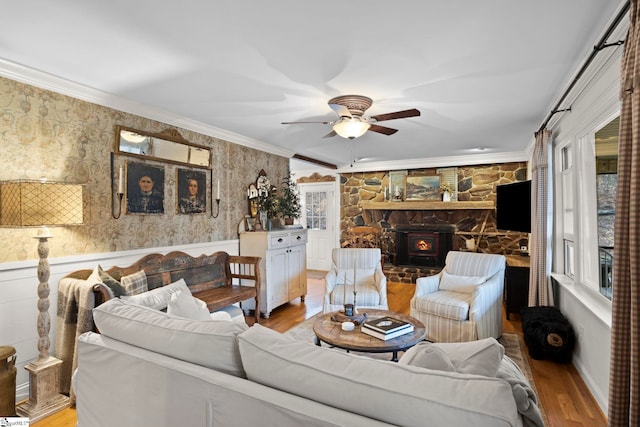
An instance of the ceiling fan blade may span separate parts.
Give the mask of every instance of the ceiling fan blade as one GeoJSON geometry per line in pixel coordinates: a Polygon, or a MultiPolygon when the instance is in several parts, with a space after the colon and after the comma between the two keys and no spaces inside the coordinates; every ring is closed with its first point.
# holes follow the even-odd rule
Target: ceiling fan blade
{"type": "Polygon", "coordinates": [[[294,122],[281,122],[281,124],[324,124],[330,124],[333,122],[327,121],[296,121],[294,122]]]}
{"type": "Polygon", "coordinates": [[[338,116],[341,117],[352,117],[352,115],[348,108],[346,106],[337,104],[329,104],[330,108],[335,111],[338,116]]]}
{"type": "Polygon", "coordinates": [[[397,132],[399,130],[391,128],[382,126],[380,126],[375,124],[371,124],[370,128],[367,130],[387,135],[391,135],[397,132]]]}
{"type": "Polygon", "coordinates": [[[411,109],[389,113],[376,115],[370,117],[378,122],[383,121],[404,118],[411,117],[420,116],[420,111],[416,109],[411,109]]]}
{"type": "Polygon", "coordinates": [[[324,136],[322,137],[324,138],[328,138],[336,136],[338,134],[335,131],[331,131],[331,132],[324,136]]]}

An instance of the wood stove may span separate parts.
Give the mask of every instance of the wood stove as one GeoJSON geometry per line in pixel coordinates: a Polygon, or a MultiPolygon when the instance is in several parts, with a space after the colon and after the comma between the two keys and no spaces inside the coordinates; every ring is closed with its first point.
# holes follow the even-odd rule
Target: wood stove
{"type": "Polygon", "coordinates": [[[396,255],[395,260],[397,265],[440,267],[444,266],[447,253],[452,249],[455,226],[446,224],[447,225],[424,225],[418,226],[414,225],[400,226],[396,227],[396,255]]]}

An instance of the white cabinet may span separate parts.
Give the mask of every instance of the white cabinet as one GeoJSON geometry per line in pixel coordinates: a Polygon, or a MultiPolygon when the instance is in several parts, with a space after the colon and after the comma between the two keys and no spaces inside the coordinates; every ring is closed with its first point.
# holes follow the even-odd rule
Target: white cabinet
{"type": "MultiPolygon", "coordinates": [[[[260,264],[261,286],[261,306],[260,310],[267,319],[273,309],[298,297],[303,301],[307,292],[306,257],[307,229],[284,229],[282,230],[245,232],[240,234],[240,256],[258,256],[262,258],[260,264]]],[[[256,304],[253,300],[243,302],[243,309],[254,309],[256,304]]]]}

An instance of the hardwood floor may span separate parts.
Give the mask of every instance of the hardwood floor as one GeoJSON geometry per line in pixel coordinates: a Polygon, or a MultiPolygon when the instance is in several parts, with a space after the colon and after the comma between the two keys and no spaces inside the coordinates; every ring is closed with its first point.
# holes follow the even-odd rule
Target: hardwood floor
{"type": "MultiPolygon", "coordinates": [[[[589,392],[585,384],[573,365],[563,365],[548,361],[529,360],[538,394],[548,420],[547,427],[558,427],[581,426],[598,427],[607,425],[606,418],[589,392]]],[[[320,312],[322,308],[324,289],[322,280],[308,279],[308,291],[304,304],[297,299],[274,310],[268,319],[261,319],[261,324],[278,331],[283,332],[320,312]]],[[[409,302],[414,292],[414,284],[388,283],[388,299],[390,310],[409,314],[409,302]]],[[[31,425],[35,427],[74,427],[76,423],[76,413],[74,409],[67,409],[31,425]]],[[[510,321],[503,317],[504,331],[522,333],[520,322],[515,314],[510,321]]],[[[247,318],[248,324],[253,324],[254,318],[247,318]]]]}

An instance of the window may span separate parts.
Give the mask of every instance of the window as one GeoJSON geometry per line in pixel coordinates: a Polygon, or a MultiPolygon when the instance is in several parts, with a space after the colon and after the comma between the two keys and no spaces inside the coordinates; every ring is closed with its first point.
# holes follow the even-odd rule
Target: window
{"type": "Polygon", "coordinates": [[[562,159],[561,158],[562,172],[562,225],[563,235],[564,255],[563,259],[564,265],[564,273],[568,276],[574,278],[575,274],[574,237],[574,174],[575,170],[574,165],[574,150],[573,143],[564,147],[561,151],[562,159]]]}
{"type": "Polygon", "coordinates": [[[619,122],[619,116],[595,133],[595,162],[597,210],[597,221],[599,280],[599,292],[610,300],[612,296],[613,264],[614,254],[614,234],[616,199],[619,122]]]}
{"type": "Polygon", "coordinates": [[[619,119],[610,117],[602,125],[587,132],[575,140],[559,146],[555,153],[559,158],[556,222],[558,228],[556,261],[559,269],[577,284],[610,300],[612,295],[614,248],[613,242],[615,219],[615,202],[617,186],[617,170],[619,119]]]}

